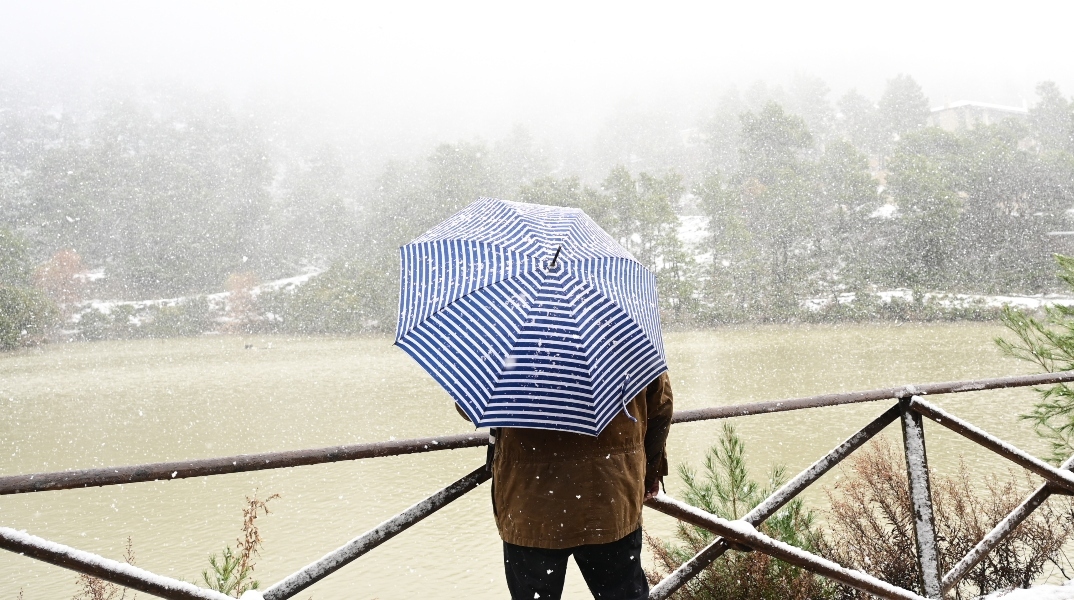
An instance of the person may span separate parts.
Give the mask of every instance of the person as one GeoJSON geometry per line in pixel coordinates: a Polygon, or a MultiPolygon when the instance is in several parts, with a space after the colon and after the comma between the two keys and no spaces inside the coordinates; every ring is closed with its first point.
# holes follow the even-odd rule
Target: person
{"type": "Polygon", "coordinates": [[[668,470],[665,446],[673,411],[673,398],[669,379],[666,371],[634,397],[597,437],[568,432],[519,428],[499,429],[492,461],[493,514],[503,543],[504,569],[512,600],[555,600],[561,598],[568,559],[572,555],[594,598],[614,600],[647,599],[649,588],[641,563],[642,537],[642,506],[645,499],[656,495],[668,470]]]}

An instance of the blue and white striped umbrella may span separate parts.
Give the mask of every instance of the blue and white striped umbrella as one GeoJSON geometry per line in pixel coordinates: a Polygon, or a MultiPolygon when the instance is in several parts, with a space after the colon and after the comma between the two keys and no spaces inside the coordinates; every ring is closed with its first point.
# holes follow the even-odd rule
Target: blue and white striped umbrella
{"type": "Polygon", "coordinates": [[[553,429],[598,435],[619,411],[627,412],[625,404],[667,368],[661,333],[655,277],[581,210],[482,198],[401,248],[401,284],[399,317],[395,342],[440,383],[477,426],[553,429]]]}

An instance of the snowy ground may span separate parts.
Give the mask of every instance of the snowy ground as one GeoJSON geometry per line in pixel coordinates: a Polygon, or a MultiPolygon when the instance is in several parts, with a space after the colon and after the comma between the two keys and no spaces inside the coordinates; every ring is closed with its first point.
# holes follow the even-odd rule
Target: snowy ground
{"type": "MultiPolygon", "coordinates": [[[[206,299],[213,310],[224,312],[230,292],[220,292],[202,296],[195,296],[142,300],[110,300],[94,299],[79,304],[72,317],[72,321],[77,323],[80,319],[82,314],[91,310],[95,310],[108,315],[119,306],[131,306],[136,314],[152,307],[158,308],[168,306],[174,306],[197,297],[202,297],[206,299]]],[[[278,291],[284,289],[293,289],[306,283],[312,278],[320,274],[324,270],[316,267],[306,267],[302,274],[268,282],[258,285],[251,290],[251,294],[255,297],[264,292],[278,291]]],[[[137,323],[137,315],[132,320],[137,323]]],[[[95,278],[103,277],[102,273],[95,278]]]]}
{"type": "MultiPolygon", "coordinates": [[[[929,292],[924,294],[924,301],[932,301],[946,308],[953,308],[969,306],[980,306],[997,308],[1006,305],[1015,308],[1034,310],[1053,305],[1074,306],[1074,296],[1058,294],[1016,295],[1000,295],[950,294],[938,292],[929,292]]],[[[804,301],[804,306],[812,310],[818,310],[834,302],[845,304],[853,302],[856,298],[855,293],[843,293],[834,298],[816,298],[804,301]]],[[[889,290],[878,290],[874,293],[885,303],[894,300],[913,301],[913,290],[902,288],[889,290]]]]}
{"type": "Polygon", "coordinates": [[[1069,580],[1066,584],[1061,586],[1055,585],[1043,585],[1025,589],[1018,589],[1008,592],[996,592],[983,597],[983,600],[996,600],[1001,598],[1004,600],[1074,600],[1074,585],[1069,580]]]}

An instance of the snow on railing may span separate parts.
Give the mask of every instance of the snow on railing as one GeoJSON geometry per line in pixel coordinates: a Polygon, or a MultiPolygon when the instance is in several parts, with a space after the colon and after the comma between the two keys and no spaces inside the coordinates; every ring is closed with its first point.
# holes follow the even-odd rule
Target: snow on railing
{"type": "MultiPolygon", "coordinates": [[[[925,401],[922,396],[1074,382],[1074,371],[1067,372],[926,384],[675,412],[673,424],[895,399],[897,403],[770,495],[740,520],[729,521],[661,494],[645,503],[648,507],[710,531],[719,537],[650,590],[649,600],[664,600],[728,550],[758,551],[881,598],[922,600],[921,596],[764,535],[755,528],[895,420],[901,420],[915,522],[915,536],[925,595],[937,599],[957,585],[962,578],[1053,493],[1074,494],[1074,456],[1058,469],[925,401]],[[922,416],[933,421],[1043,477],[1047,481],[1001,521],[942,578],[939,574],[922,416]]],[[[37,492],[205,476],[489,445],[487,435],[469,434],[153,464],[0,477],[0,495],[37,492]]],[[[244,599],[286,600],[375,548],[490,479],[486,464],[262,592],[248,591],[244,599]]],[[[164,598],[180,600],[222,600],[226,595],[0,526],[0,548],[164,598]]]]}

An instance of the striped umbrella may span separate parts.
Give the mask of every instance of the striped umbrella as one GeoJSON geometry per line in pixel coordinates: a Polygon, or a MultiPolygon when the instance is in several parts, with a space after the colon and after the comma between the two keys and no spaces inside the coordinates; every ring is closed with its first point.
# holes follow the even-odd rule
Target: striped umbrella
{"type": "Polygon", "coordinates": [[[662,340],[655,277],[581,210],[482,198],[401,248],[401,284],[399,317],[395,342],[441,384],[477,426],[553,429],[598,435],[620,410],[633,419],[626,407],[632,398],[667,368],[662,340]]]}

